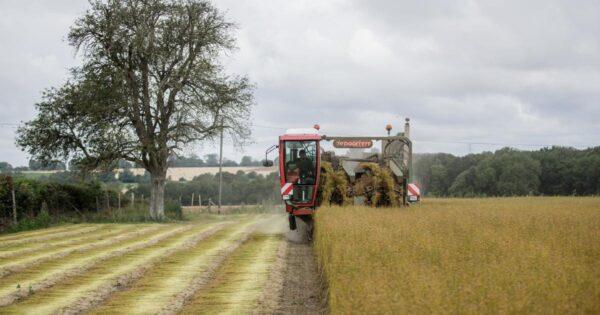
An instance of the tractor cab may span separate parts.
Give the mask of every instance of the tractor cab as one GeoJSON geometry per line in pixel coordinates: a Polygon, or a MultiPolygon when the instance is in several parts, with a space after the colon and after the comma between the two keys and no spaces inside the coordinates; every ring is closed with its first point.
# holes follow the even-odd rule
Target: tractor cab
{"type": "MultiPolygon", "coordinates": [[[[320,171],[320,145],[321,137],[316,129],[288,129],[285,134],[279,137],[279,144],[267,150],[267,154],[278,149],[279,153],[278,163],[281,187],[281,196],[286,205],[286,211],[293,216],[300,216],[303,220],[308,218],[315,210],[320,171]]],[[[265,160],[265,166],[270,166],[274,163],[269,160],[265,160]]]]}
{"type": "Polygon", "coordinates": [[[290,214],[297,215],[311,215],[315,207],[319,177],[320,163],[320,144],[321,136],[313,129],[298,129],[296,130],[288,130],[285,135],[279,137],[279,169],[281,185],[281,195],[286,204],[286,209],[290,214]]]}
{"type": "Polygon", "coordinates": [[[282,151],[280,161],[280,174],[282,174],[282,182],[293,185],[293,187],[288,195],[283,195],[284,200],[288,200],[290,203],[299,204],[312,204],[314,196],[317,174],[317,161],[318,157],[317,144],[317,140],[281,140],[281,145],[282,151]]]}

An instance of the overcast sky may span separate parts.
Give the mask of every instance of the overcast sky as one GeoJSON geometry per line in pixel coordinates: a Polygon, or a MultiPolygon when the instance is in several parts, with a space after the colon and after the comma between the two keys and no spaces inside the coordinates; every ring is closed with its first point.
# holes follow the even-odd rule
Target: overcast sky
{"type": "MultiPolygon", "coordinates": [[[[507,144],[520,149],[538,149],[534,145],[566,145],[581,148],[600,145],[600,1],[541,0],[537,1],[502,1],[296,0],[219,0],[213,3],[223,11],[228,19],[238,25],[236,33],[238,49],[223,58],[229,72],[248,75],[257,86],[253,122],[254,143],[241,150],[226,146],[225,156],[238,160],[244,153],[259,158],[286,128],[307,127],[319,122],[322,133],[330,135],[383,135],[385,124],[392,123],[396,131],[401,131],[405,117],[411,118],[415,152],[446,152],[462,155],[467,153],[498,149],[507,144]]],[[[89,7],[84,0],[0,0],[0,161],[7,161],[15,166],[27,164],[28,157],[14,146],[15,124],[32,119],[43,89],[61,84],[67,79],[69,68],[78,64],[76,53],[65,41],[70,24],[89,7]]],[[[185,149],[200,155],[218,151],[210,144],[185,149]]]]}

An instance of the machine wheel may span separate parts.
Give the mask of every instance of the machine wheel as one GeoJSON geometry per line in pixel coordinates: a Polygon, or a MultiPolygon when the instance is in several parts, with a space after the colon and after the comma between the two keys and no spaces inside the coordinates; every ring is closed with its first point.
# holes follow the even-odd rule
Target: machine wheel
{"type": "Polygon", "coordinates": [[[290,230],[296,230],[297,226],[296,223],[296,219],[294,215],[290,214],[289,215],[289,226],[290,230]]]}

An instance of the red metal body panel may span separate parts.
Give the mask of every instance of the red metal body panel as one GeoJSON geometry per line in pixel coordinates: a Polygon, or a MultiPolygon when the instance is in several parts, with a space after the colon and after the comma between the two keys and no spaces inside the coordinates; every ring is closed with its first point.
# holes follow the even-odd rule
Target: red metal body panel
{"type": "Polygon", "coordinates": [[[285,141],[308,141],[312,140],[316,141],[317,156],[316,163],[316,176],[313,194],[311,203],[297,204],[297,208],[286,203],[286,211],[294,215],[307,215],[313,213],[316,203],[316,199],[320,176],[320,145],[321,135],[285,135],[279,137],[279,154],[280,182],[282,187],[286,183],[285,180],[285,141]]]}
{"type": "Polygon", "coordinates": [[[310,208],[299,208],[294,211],[293,212],[292,214],[297,216],[300,215],[311,215],[314,211],[314,209],[310,208]]]}
{"type": "Polygon", "coordinates": [[[319,135],[284,135],[279,137],[280,143],[283,139],[283,141],[290,140],[315,140],[320,141],[322,137],[319,135]]]}

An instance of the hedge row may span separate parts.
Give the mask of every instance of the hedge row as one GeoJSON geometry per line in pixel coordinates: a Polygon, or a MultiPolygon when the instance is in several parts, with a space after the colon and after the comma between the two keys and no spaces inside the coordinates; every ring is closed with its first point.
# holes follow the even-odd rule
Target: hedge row
{"type": "MultiPolygon", "coordinates": [[[[17,219],[30,218],[36,217],[40,212],[44,203],[49,213],[53,216],[57,216],[68,213],[73,213],[94,212],[117,206],[118,192],[103,188],[99,182],[68,183],[46,182],[22,178],[14,178],[10,176],[0,175],[0,224],[6,224],[12,220],[13,216],[13,206],[12,191],[14,188],[17,213],[17,219]]],[[[121,202],[128,202],[125,199],[121,202]]]]}

